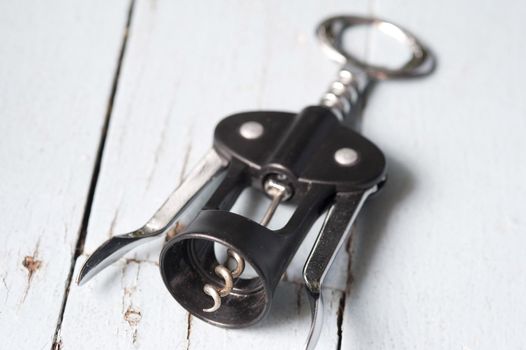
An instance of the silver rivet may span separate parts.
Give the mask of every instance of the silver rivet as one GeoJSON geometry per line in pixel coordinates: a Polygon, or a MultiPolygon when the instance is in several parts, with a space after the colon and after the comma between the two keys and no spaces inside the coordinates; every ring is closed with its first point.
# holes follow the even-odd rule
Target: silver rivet
{"type": "Polygon", "coordinates": [[[344,166],[350,166],[355,164],[358,160],[358,154],[354,149],[348,148],[342,148],[335,152],[334,157],[335,160],[339,165],[344,166]]]}
{"type": "Polygon", "coordinates": [[[242,124],[239,130],[241,136],[247,139],[256,139],[260,137],[263,133],[264,131],[264,127],[259,123],[254,121],[250,121],[243,124],[242,124]]]}

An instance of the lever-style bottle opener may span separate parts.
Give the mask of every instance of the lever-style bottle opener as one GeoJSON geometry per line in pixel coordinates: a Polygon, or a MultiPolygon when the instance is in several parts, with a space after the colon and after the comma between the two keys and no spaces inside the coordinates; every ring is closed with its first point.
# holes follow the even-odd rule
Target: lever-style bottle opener
{"type": "Polygon", "coordinates": [[[313,350],[319,337],[323,314],[321,291],[323,280],[339,248],[348,237],[350,229],[366,199],[380,188],[386,179],[386,162],[383,154],[377,146],[350,128],[347,121],[360,115],[367,95],[373,83],[384,79],[417,77],[429,74],[435,67],[435,59],[419,40],[406,30],[392,23],[375,18],[350,16],[328,18],[318,26],[317,35],[326,51],[343,66],[336,80],[317,106],[307,107],[299,113],[260,111],[235,114],[222,120],[215,129],[213,147],[155,214],[143,227],[130,233],[113,237],[99,247],[87,260],[78,277],[79,284],[84,283],[104,268],[141,243],[161,235],[178,222],[183,222],[185,229],[165,244],[160,256],[160,271],[166,286],[175,299],[192,314],[214,325],[231,328],[245,327],[260,321],[269,310],[275,288],[313,223],[326,211],[326,218],[304,267],[303,275],[311,307],[312,323],[306,347],[313,350]],[[342,37],[346,30],[358,25],[375,27],[409,46],[412,56],[400,69],[369,65],[343,49],[342,37]],[[248,187],[253,187],[271,198],[270,206],[259,222],[229,211],[242,191],[248,187]],[[296,209],[284,227],[275,231],[266,227],[275,210],[285,201],[296,204],[296,209]],[[227,248],[227,258],[219,262],[214,247],[218,244],[227,248]],[[255,277],[243,274],[248,264],[255,272],[255,277]]]}

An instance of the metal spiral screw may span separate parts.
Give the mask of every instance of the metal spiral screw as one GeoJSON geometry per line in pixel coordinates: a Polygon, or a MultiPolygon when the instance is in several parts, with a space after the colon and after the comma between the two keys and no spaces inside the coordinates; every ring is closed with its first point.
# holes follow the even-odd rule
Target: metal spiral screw
{"type": "MultiPolygon", "coordinates": [[[[204,312],[213,312],[219,309],[221,305],[221,298],[227,296],[233,291],[234,279],[240,277],[245,268],[245,261],[238,253],[228,248],[227,253],[228,257],[227,262],[231,259],[235,260],[236,265],[234,270],[230,270],[223,265],[217,265],[214,269],[215,274],[224,280],[224,287],[219,289],[210,284],[205,284],[202,291],[213,299],[214,303],[212,307],[203,309],[204,312]]],[[[291,196],[292,192],[291,188],[278,180],[279,176],[271,176],[265,181],[264,188],[265,192],[273,199],[260,222],[261,225],[266,226],[270,221],[280,202],[287,199],[291,196]]]]}
{"type": "Polygon", "coordinates": [[[323,106],[328,107],[342,120],[349,116],[358,105],[360,93],[358,81],[355,75],[350,70],[343,68],[339,71],[337,80],[332,82],[328,90],[322,97],[320,103],[323,106]]]}
{"type": "Polygon", "coordinates": [[[214,304],[211,308],[203,309],[203,311],[208,312],[213,312],[217,310],[221,305],[221,298],[230,294],[233,288],[233,279],[239,277],[243,273],[245,265],[244,259],[240,258],[242,257],[234,251],[229,249],[227,252],[228,256],[228,259],[234,259],[236,263],[235,270],[231,271],[223,265],[217,265],[214,270],[217,276],[223,278],[225,286],[222,289],[218,290],[211,284],[206,284],[203,288],[204,293],[212,297],[214,304]]]}

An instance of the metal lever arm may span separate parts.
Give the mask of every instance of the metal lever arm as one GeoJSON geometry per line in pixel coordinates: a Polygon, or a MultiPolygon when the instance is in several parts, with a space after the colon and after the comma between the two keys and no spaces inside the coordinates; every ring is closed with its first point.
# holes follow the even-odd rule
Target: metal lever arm
{"type": "Polygon", "coordinates": [[[369,195],[377,190],[377,185],[372,188],[364,191],[348,193],[338,193],[333,204],[327,214],[325,221],[307,260],[303,272],[303,276],[307,289],[307,293],[311,311],[311,326],[307,340],[306,346],[306,350],[313,350],[317,343],[321,330],[323,322],[323,302],[321,290],[323,281],[339,249],[349,236],[353,224],[363,204],[369,195]]]}
{"type": "Polygon", "coordinates": [[[112,237],[97,248],[84,264],[78,276],[77,283],[81,286],[102,270],[119,259],[132,249],[155,238],[164,232],[179,219],[192,219],[220,184],[224,170],[228,163],[212,149],[200,161],[184,179],[147,223],[139,229],[128,233],[112,237]]]}

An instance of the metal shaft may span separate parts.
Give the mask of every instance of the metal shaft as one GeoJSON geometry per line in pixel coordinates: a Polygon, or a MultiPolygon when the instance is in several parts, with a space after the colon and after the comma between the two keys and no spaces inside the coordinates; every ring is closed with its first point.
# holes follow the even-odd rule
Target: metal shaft
{"type": "Polygon", "coordinates": [[[338,78],[331,83],[328,90],[325,92],[320,101],[320,105],[330,108],[337,117],[341,120],[347,119],[352,115],[359,113],[361,104],[360,98],[361,94],[357,77],[349,70],[344,67],[338,72],[338,78]]]}
{"type": "MultiPolygon", "coordinates": [[[[238,254],[232,250],[228,250],[228,259],[234,259],[236,263],[236,268],[232,271],[228,270],[224,265],[217,265],[214,272],[225,281],[225,286],[219,290],[210,284],[205,284],[202,291],[213,299],[214,303],[210,308],[202,309],[206,312],[213,312],[219,309],[221,305],[221,298],[229,295],[233,288],[233,278],[237,278],[243,273],[245,265],[244,259],[238,254]]],[[[269,223],[281,201],[289,197],[291,193],[291,188],[276,180],[272,176],[265,181],[264,187],[265,191],[272,199],[271,203],[260,221],[261,226],[265,226],[269,223]]]]}

